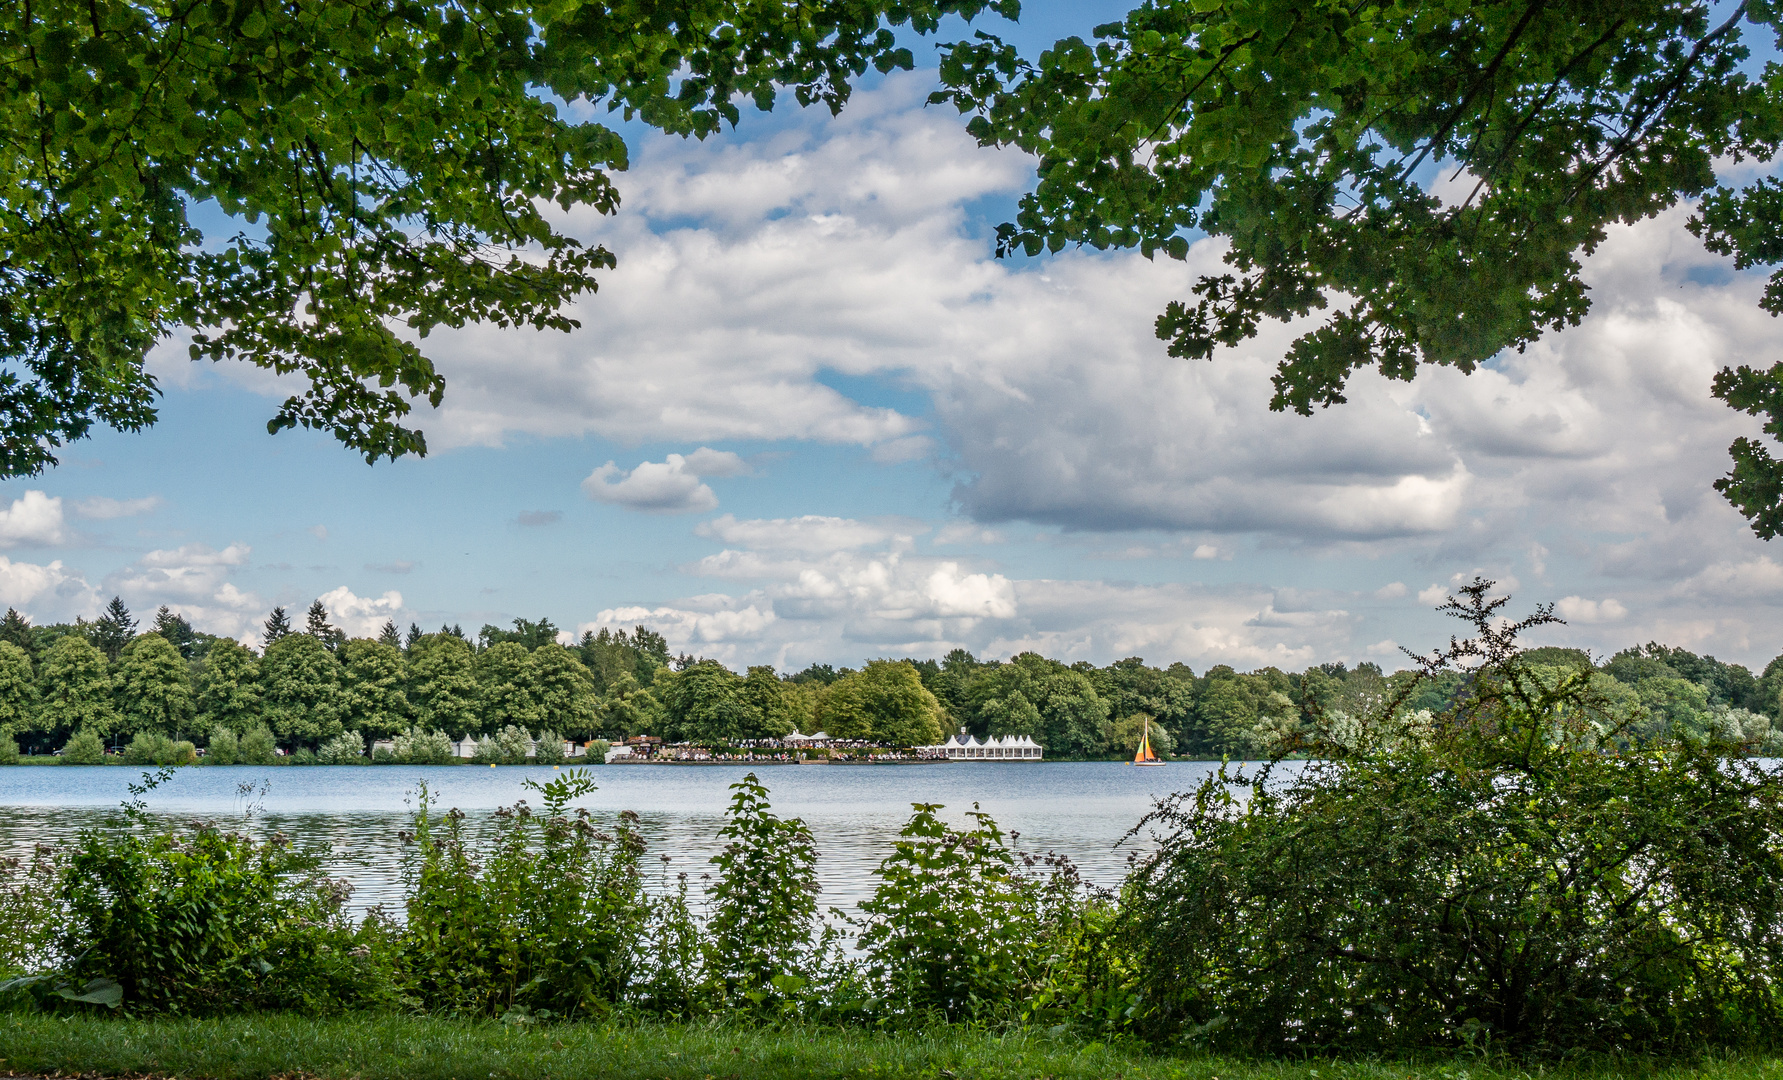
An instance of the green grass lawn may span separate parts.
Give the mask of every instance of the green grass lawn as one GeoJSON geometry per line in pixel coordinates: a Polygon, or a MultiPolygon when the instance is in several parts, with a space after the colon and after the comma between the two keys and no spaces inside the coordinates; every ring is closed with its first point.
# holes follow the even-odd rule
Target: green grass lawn
{"type": "Polygon", "coordinates": [[[1783,1078],[1783,1059],[1757,1058],[1662,1064],[1641,1059],[1558,1065],[1491,1065],[1468,1059],[1416,1062],[1247,1062],[1203,1056],[1171,1057],[1023,1032],[1000,1036],[948,1028],[924,1034],[882,1035],[846,1030],[634,1023],[509,1027],[496,1023],[380,1015],[316,1020],[287,1015],[260,1015],[219,1020],[127,1020],[23,1014],[0,1016],[0,1075],[158,1076],[253,1080],[296,1076],[348,1080],[627,1080],[789,1080],[807,1078],[927,1077],[942,1080],[997,1080],[1027,1078],[1122,1080],[1493,1080],[1528,1077],[1783,1078]]]}

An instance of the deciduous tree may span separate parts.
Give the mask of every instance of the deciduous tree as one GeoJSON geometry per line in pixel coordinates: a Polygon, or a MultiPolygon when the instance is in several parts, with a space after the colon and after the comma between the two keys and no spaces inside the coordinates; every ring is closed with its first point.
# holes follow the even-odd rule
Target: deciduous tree
{"type": "Polygon", "coordinates": [[[941,741],[941,707],[934,695],[924,688],[914,667],[903,661],[878,660],[837,680],[824,694],[822,722],[826,732],[834,738],[870,740],[896,746],[934,745],[941,741]]]}
{"type": "Polygon", "coordinates": [[[411,645],[406,659],[408,675],[408,699],[422,725],[458,738],[480,731],[478,710],[479,686],[474,672],[472,653],[468,643],[450,634],[424,635],[411,645]]]}
{"type": "MultiPolygon", "coordinates": [[[[1747,32],[1774,36],[1780,20],[1773,4],[1492,0],[1359,6],[1344,0],[1151,0],[1084,38],[1067,38],[1033,59],[992,36],[950,46],[941,67],[946,89],[934,96],[974,115],[969,127],[984,145],[1015,145],[1039,157],[1038,184],[998,233],[998,253],[1056,251],[1071,243],[1186,258],[1196,230],[1220,240],[1230,272],[1201,276],[1191,299],[1170,304],[1155,327],[1173,355],[1205,358],[1254,336],[1265,321],[1312,320],[1278,366],[1271,408],[1302,413],[1343,402],[1350,374],[1367,366],[1404,380],[1429,363],[1470,372],[1505,348],[1525,349],[1545,332],[1577,324],[1590,306],[1580,262],[1616,223],[1636,222],[1683,201],[1700,199],[1690,228],[1740,268],[1783,260],[1783,183],[1762,173],[1747,183],[1717,185],[1716,161],[1772,160],[1783,131],[1783,83],[1746,74],[1747,32]],[[1431,190],[1439,175],[1453,194],[1431,190]]],[[[1734,470],[1715,484],[1766,539],[1783,530],[1783,468],[1770,443],[1742,437],[1733,443],[1734,470]]],[[[1762,371],[1741,365],[1718,374],[1713,391],[1734,408],[1767,418],[1766,433],[1783,437],[1783,364],[1762,371]]],[[[1774,272],[1760,306],[1783,313],[1783,271],[1774,272]]]]}
{"type": "Polygon", "coordinates": [[[181,739],[194,716],[194,700],[187,665],[173,644],[157,633],[144,633],[126,646],[119,659],[114,678],[119,710],[128,731],[149,732],[181,739]]]}
{"type": "Polygon", "coordinates": [[[439,0],[300,0],[193,4],[154,0],[37,0],[0,7],[0,127],[11,148],[0,178],[0,351],[12,375],[0,404],[0,476],[25,475],[54,462],[54,448],[100,424],[131,431],[154,421],[154,381],[143,369],[147,349],[184,325],[193,359],[240,358],[309,382],[278,409],[268,428],[322,428],[370,460],[426,451],[423,435],[403,422],[415,398],[438,406],[445,385],[417,340],[472,321],[566,330],[578,325],[564,310],[614,258],[562,232],[552,212],[615,212],[619,200],[607,171],[626,167],[624,141],[574,102],[585,100],[671,133],[705,136],[739,119],[739,101],[769,108],[779,86],[794,86],[798,101],[840,107],[856,74],[913,65],[889,25],[931,30],[942,15],[977,13],[984,0],[823,1],[790,5],[771,0],[663,5],[651,0],[574,4],[497,0],[468,7],[439,0]],[[225,223],[205,232],[188,210],[206,202],[225,223]]]}
{"type": "Polygon", "coordinates": [[[339,654],[343,673],[344,694],[342,719],[345,726],[374,740],[390,737],[408,727],[410,710],[405,691],[406,676],[402,654],[397,647],[382,640],[352,639],[342,647],[339,654]]]}
{"type": "Polygon", "coordinates": [[[263,716],[280,742],[289,747],[312,748],[340,732],[346,703],[340,664],[319,639],[305,633],[286,635],[268,647],[259,665],[263,716]]]}
{"type": "Polygon", "coordinates": [[[37,691],[31,659],[23,649],[9,641],[0,638],[0,737],[7,737],[28,727],[37,702],[37,691]]]}
{"type": "Polygon", "coordinates": [[[197,677],[197,704],[202,723],[210,729],[226,728],[240,737],[260,721],[261,698],[259,683],[259,662],[251,650],[232,640],[219,638],[208,650],[197,677]]]}
{"type": "Polygon", "coordinates": [[[52,745],[57,745],[77,731],[104,737],[117,727],[118,717],[112,702],[111,683],[104,654],[82,635],[70,634],[62,637],[45,653],[37,675],[39,704],[32,728],[52,745]]]}

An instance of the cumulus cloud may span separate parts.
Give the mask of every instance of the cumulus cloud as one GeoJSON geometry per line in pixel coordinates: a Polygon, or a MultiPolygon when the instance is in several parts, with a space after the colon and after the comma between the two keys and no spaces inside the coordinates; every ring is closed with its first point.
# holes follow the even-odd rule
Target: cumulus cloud
{"type": "Polygon", "coordinates": [[[60,560],[43,565],[12,561],[0,555],[0,603],[42,616],[70,617],[97,613],[100,601],[96,590],[77,573],[66,568],[60,560]]]}
{"type": "Polygon", "coordinates": [[[250,637],[264,608],[261,599],[229,579],[249,562],[252,551],[247,544],[233,543],[219,550],[204,543],[188,543],[177,548],[148,551],[131,565],[105,577],[104,591],[124,597],[134,608],[145,609],[165,604],[188,619],[199,630],[239,638],[250,637]]]}
{"type": "MultiPolygon", "coordinates": [[[[1604,649],[1649,636],[1760,664],[1783,647],[1776,561],[1708,484],[1727,469],[1727,443],[1760,427],[1712,398],[1709,381],[1724,364],[1783,362],[1775,321],[1756,307],[1763,275],[1734,274],[1684,228],[1688,207],[1612,231],[1582,266],[1595,308],[1583,323],[1466,375],[1433,368],[1407,384],[1360,372],[1345,404],[1308,418],[1268,412],[1272,370],[1302,326],[1274,326],[1205,364],[1169,358],[1151,333],[1154,316],[1205,272],[1224,270],[1219,243],[1201,241],[1183,263],[1118,252],[997,261],[974,216],[985,201],[1006,201],[1032,185],[1031,160],[978,148],[953,116],[920,107],[932,75],[913,72],[858,96],[837,121],[820,114],[751,140],[646,140],[625,178],[626,212],[611,220],[578,211],[565,226],[620,253],[621,264],[574,312],[584,329],[568,335],[480,326],[434,336],[428,347],[452,385],[444,406],[421,417],[433,446],[498,445],[511,436],[596,436],[626,444],[796,440],[864,448],[870,461],[934,461],[962,518],[934,535],[933,544],[990,543],[984,530],[1031,522],[1068,536],[1152,530],[1175,539],[1108,538],[1114,558],[1183,560],[1183,578],[1214,572],[1249,585],[1030,583],[1005,566],[955,560],[957,573],[1007,581],[1015,616],[981,615],[969,631],[922,596],[938,566],[884,536],[858,541],[793,504],[769,524],[716,520],[703,528],[720,549],[688,566],[689,593],[717,582],[737,596],[623,608],[688,612],[686,626],[744,654],[738,628],[761,618],[759,650],[815,648],[814,642],[1047,642],[1094,651],[1139,639],[1209,657],[1285,657],[1315,646],[1354,653],[1387,639],[1415,641],[1409,626],[1377,627],[1368,607],[1400,596],[1332,597],[1317,625],[1285,625],[1273,587],[1312,557],[1361,582],[1400,578],[1425,608],[1438,604],[1476,567],[1522,594],[1517,574],[1537,580],[1521,601],[1568,596],[1582,614],[1558,639],[1604,649]],[[1106,600],[1136,603],[1130,634],[1086,608],[1077,624],[1027,624],[1040,596],[1099,589],[1106,600]],[[897,409],[859,401],[823,382],[831,374],[898,387],[897,409]],[[1191,602],[1211,607],[1153,617],[1150,605],[1191,602]],[[822,594],[844,598],[820,620],[822,594]]],[[[738,456],[709,460],[699,451],[625,471],[610,461],[583,484],[592,498],[656,513],[712,511],[719,502],[707,479],[747,468],[738,456]]],[[[0,537],[59,534],[60,520],[0,537]]],[[[1435,618],[1399,602],[1397,619],[1435,618]]]]}
{"type": "Polygon", "coordinates": [[[753,470],[738,454],[728,451],[720,451],[702,446],[685,457],[684,466],[687,471],[702,477],[724,477],[752,475],[753,470]]]}
{"type": "Polygon", "coordinates": [[[740,593],[704,592],[665,604],[616,605],[576,631],[646,624],[666,634],[673,647],[741,665],[767,662],[796,669],[814,661],[847,662],[883,655],[941,656],[957,646],[999,658],[1031,649],[1069,660],[1086,659],[1101,663],[1135,654],[1245,667],[1304,664],[1345,652],[1356,618],[1333,596],[1246,587],[1013,578],[990,565],[915,553],[907,527],[830,516],[746,521],[726,515],[698,526],[695,532],[728,546],[682,569],[691,577],[741,585],[740,593]]]}
{"type": "Polygon", "coordinates": [[[52,497],[40,490],[28,490],[4,509],[0,509],[0,546],[38,546],[62,543],[68,538],[65,526],[63,500],[59,497],[52,497]]]}
{"type": "Polygon", "coordinates": [[[329,613],[330,623],[341,629],[350,637],[376,637],[387,620],[396,619],[405,613],[401,592],[390,590],[377,597],[360,597],[344,584],[323,594],[319,598],[329,613]]]}
{"type": "Polygon", "coordinates": [[[594,500],[641,512],[667,514],[709,511],[719,505],[715,493],[688,466],[687,460],[680,454],[669,454],[663,463],[644,461],[627,473],[611,461],[595,469],[581,484],[583,492],[594,500]]]}
{"type": "Polygon", "coordinates": [[[107,520],[148,514],[159,508],[163,501],[159,495],[123,500],[97,496],[75,500],[72,505],[74,515],[81,518],[95,520],[107,520]]]}

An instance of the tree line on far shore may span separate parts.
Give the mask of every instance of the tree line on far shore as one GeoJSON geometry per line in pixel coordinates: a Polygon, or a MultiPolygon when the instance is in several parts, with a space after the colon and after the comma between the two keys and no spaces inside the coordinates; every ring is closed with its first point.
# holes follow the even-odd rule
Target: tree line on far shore
{"type": "MultiPolygon", "coordinates": [[[[1153,745],[1169,756],[1260,757],[1325,714],[1363,716],[1409,684],[1410,673],[1386,673],[1373,663],[1319,665],[1294,674],[1271,666],[1244,673],[1219,664],[1199,674],[1180,662],[1161,668],[1134,657],[1101,667],[1025,653],[999,663],[956,649],[941,659],[878,659],[855,669],[818,664],[788,675],[760,665],[739,674],[717,661],[672,654],[663,635],[649,629],[589,632],[567,646],[550,619],[516,619],[509,629],[486,624],[474,638],[457,627],[402,632],[390,621],[376,638],[348,638],[318,600],[298,628],[282,607],[266,619],[263,650],[197,631],[179,614],[161,607],[145,629],[117,598],[97,620],[38,626],[11,608],[0,622],[0,753],[49,754],[75,743],[81,755],[94,756],[144,737],[145,744],[208,746],[219,760],[267,760],[279,749],[324,760],[362,759],[371,742],[392,739],[404,761],[450,760],[446,741],[481,737],[502,759],[515,759],[534,736],[551,743],[652,735],[674,742],[732,745],[800,732],[904,746],[933,744],[960,728],[980,737],[1027,734],[1045,746],[1048,758],[1106,758],[1130,754],[1149,723],[1153,745]]],[[[1783,656],[1756,675],[1743,666],[1649,642],[1597,663],[1583,651],[1557,648],[1532,650],[1529,662],[1558,669],[1589,667],[1601,693],[1651,727],[1701,731],[1783,752],[1783,656]]],[[[1420,684],[1402,707],[1440,711],[1460,686],[1461,674],[1420,684]]]]}

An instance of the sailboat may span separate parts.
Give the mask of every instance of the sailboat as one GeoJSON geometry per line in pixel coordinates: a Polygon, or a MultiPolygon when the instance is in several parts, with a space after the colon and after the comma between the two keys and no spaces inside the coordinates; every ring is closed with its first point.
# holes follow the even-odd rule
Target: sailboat
{"type": "Polygon", "coordinates": [[[1158,758],[1151,748],[1149,740],[1149,719],[1143,721],[1142,737],[1132,764],[1136,766],[1162,766],[1167,764],[1158,758]]]}

